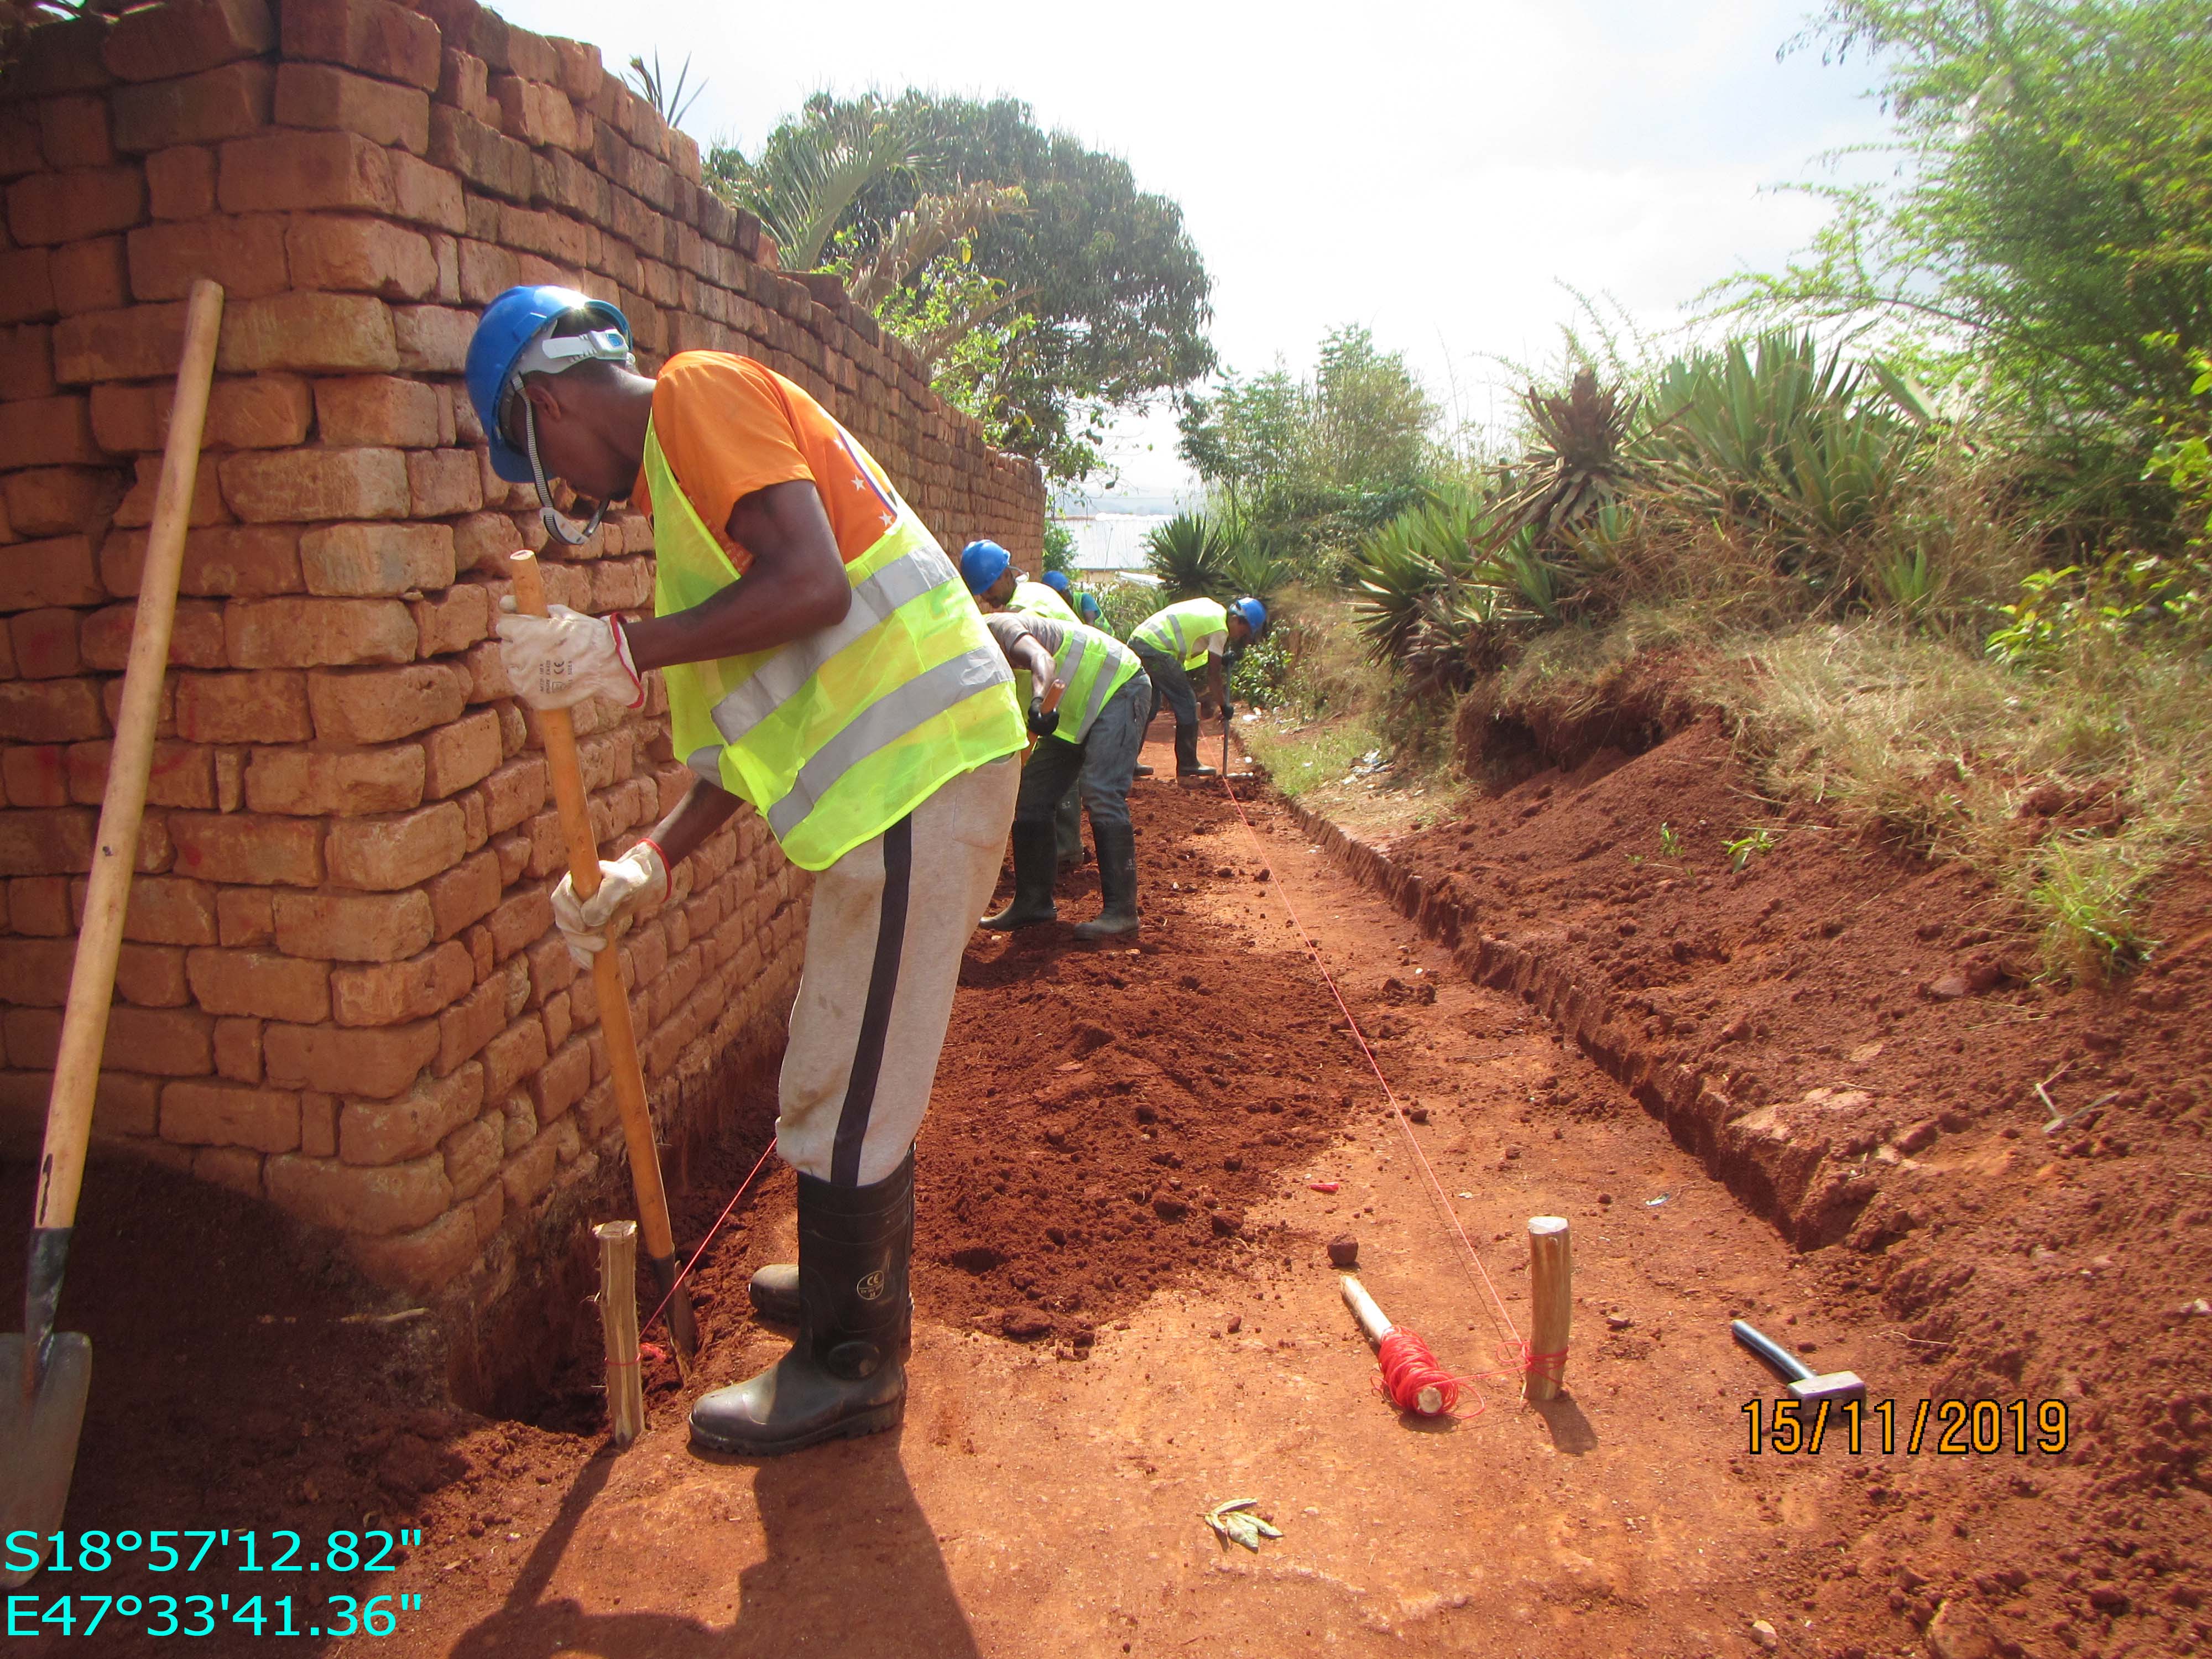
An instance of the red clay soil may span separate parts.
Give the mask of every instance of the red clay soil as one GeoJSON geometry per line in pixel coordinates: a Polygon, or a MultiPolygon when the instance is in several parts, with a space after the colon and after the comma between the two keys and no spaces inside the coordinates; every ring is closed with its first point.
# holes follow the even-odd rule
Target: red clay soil
{"type": "MultiPolygon", "coordinates": [[[[1972,1455],[1893,1473],[1855,1468],[1855,1526],[1877,1551],[1877,1571],[1799,1561],[1803,1607],[1855,1638],[1832,1652],[1887,1651],[1951,1605],[1929,1641],[1938,1653],[2195,1653],[2212,1628],[2212,881],[2199,869],[2172,880],[2150,915],[2151,965],[2105,989],[2038,984],[2014,914],[1963,866],[1905,858],[1814,823],[1794,823],[1736,873],[1723,843],[1772,817],[1710,720],[1635,757],[1602,751],[1574,771],[1548,770],[1394,842],[1335,848],[1483,981],[1522,992],[1747,1201],[1812,1254],[1827,1316],[1890,1328],[1915,1362],[1906,1373],[1871,1378],[1875,1396],[2066,1402],[2072,1442],[2063,1459],[1972,1455]]],[[[1563,1083],[1540,1091],[1538,1105],[1558,1121],[1607,1107],[1563,1083]]],[[[2093,815],[2095,804],[2039,799],[2035,805],[2093,815]]]]}
{"type": "MultiPolygon", "coordinates": [[[[1972,879],[1802,826],[1736,876],[1719,845],[1761,810],[1711,727],[1696,727],[1644,754],[1534,778],[1450,821],[1349,859],[1486,983],[1519,992],[1583,1049],[1553,1048],[1489,991],[1437,980],[1350,904],[1311,919],[1401,1092],[1435,1111],[1437,1142],[1503,1226],[1550,1159],[1594,1231],[1620,1212],[1596,1148],[1657,1138],[1647,1113],[1808,1254],[1771,1273],[1737,1218],[1663,1210],[1620,1201],[1639,1224],[1706,1230],[1709,1263],[1665,1268],[1680,1292],[1587,1339],[1590,1405],[1701,1393],[1717,1406],[1600,1427],[1691,1485],[1718,1462],[1768,1539],[1733,1564],[1795,1654],[2148,1655],[2197,1651],[2206,1638],[2210,1316],[2185,1311],[2212,1291],[2212,1158],[2204,1149],[2212,883],[2178,883],[2154,918],[2154,965],[2112,991],[2062,993],[2019,981],[2005,918],[1972,879]],[[1731,1304],[1770,1318],[1815,1361],[1856,1364],[1878,1396],[2066,1401],[2072,1437],[2063,1455],[1753,1457],[1720,1449],[1741,1382],[1718,1331],[1731,1304]],[[2065,1121],[2048,1136],[2038,1081],[2065,1121]]],[[[979,1345],[1070,1376],[1152,1361],[1120,1328],[1167,1303],[1212,1324],[1216,1367],[1260,1361],[1224,1310],[1318,1299],[1310,1324],[1350,1348],[1320,1245],[1353,1217],[1305,1189],[1304,1172],[1380,1136],[1376,1093],[1218,793],[1147,785],[1139,813],[1146,928],[1139,947],[1077,947],[1061,927],[972,942],[921,1158],[916,1293],[925,1319],[979,1345]]],[[[685,1490],[673,1365],[651,1368],[658,1461],[602,1455],[592,1310],[546,1336],[580,1356],[533,1423],[488,1420],[444,1406],[426,1321],[350,1324],[359,1292],[307,1239],[263,1209],[161,1171],[95,1165],[63,1323],[93,1334],[99,1368],[70,1518],[78,1527],[422,1525],[440,1542],[398,1581],[447,1608],[539,1597],[599,1492],[685,1490]]],[[[792,1639],[834,1629],[836,1612],[799,1581],[841,1537],[818,1511],[838,1480],[881,1479],[886,1561],[944,1565],[948,1489],[931,1487],[927,1517],[880,1444],[771,1465],[750,1490],[787,1553],[746,1571],[746,1597],[806,1610],[792,1639]]],[[[745,1275],[789,1247],[789,1176],[774,1171],[738,1207],[701,1268],[696,1295],[723,1376],[768,1356],[745,1315],[745,1275]]],[[[390,1652],[620,1653],[626,1659],[753,1650],[675,1623],[573,1648],[551,1622],[512,1641],[434,1620],[390,1652]]],[[[1480,1607],[1538,1597],[1551,1621],[1525,1650],[1596,1655],[1638,1615],[1620,1592],[1540,1591],[1533,1577],[1499,1581],[1480,1607]]],[[[764,1085],[737,1139],[678,1170],[678,1236],[696,1241],[765,1141],[772,1095],[764,1085]]],[[[1365,1540],[1324,1575],[1264,1580],[1276,1619],[1243,1631],[1274,1656],[1297,1651],[1365,1540]]],[[[926,1471],[989,1436],[944,1382],[926,1446],[910,1426],[904,1459],[926,1471]]],[[[1674,1559],[1632,1520],[1555,1545],[1559,1561],[1674,1559]]],[[[1655,1628],[1650,1652],[1757,1652],[1741,1600],[1725,1636],[1655,1628]]],[[[174,1641],[100,1637],[12,1642],[24,1652],[164,1654],[174,1641]]],[[[1540,1496],[1587,1459],[1555,1429],[1552,1465],[1497,1465],[1540,1496]]],[[[1433,1229],[1410,1186],[1357,1225],[1433,1229]]],[[[1295,836],[1279,807],[1260,814],[1278,863],[1328,836],[1295,836]]],[[[1346,884],[1314,857],[1297,878],[1307,907],[1346,884]]],[[[1071,921],[1096,905],[1088,870],[1061,884],[1071,921]]],[[[139,1570],[106,1576],[102,1593],[174,1590],[139,1570]]],[[[27,1211],[27,1171],[8,1170],[0,1217],[27,1211]]],[[[1523,1651],[1509,1628],[1449,1650],[1523,1651]]],[[[1659,1161],[1634,1153],[1638,1198],[1659,1189],[1659,1161]]],[[[960,1640],[915,1638],[913,1652],[974,1652],[960,1640]]],[[[1405,1640],[1371,1623],[1353,1651],[1405,1640]]],[[[266,1650],[226,1632],[206,1652],[266,1650]]],[[[1088,1443],[1146,1431],[1124,1416],[1088,1443]]],[[[1267,1484],[1265,1455],[1226,1486],[1267,1484]]],[[[720,1519],[684,1508],[683,1537],[720,1519]]],[[[930,1579],[918,1620],[945,1599],[930,1579]]]]}

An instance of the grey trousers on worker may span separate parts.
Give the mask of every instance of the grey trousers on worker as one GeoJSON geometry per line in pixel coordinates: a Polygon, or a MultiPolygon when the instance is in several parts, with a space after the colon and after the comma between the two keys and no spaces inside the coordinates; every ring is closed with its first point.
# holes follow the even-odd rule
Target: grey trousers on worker
{"type": "Polygon", "coordinates": [[[906,1157],[927,1109],[950,1016],[963,951],[997,884],[1021,775],[1017,756],[1010,755],[948,781],[908,816],[815,875],[804,966],[781,1078],[777,1150],[799,1172],[846,1186],[871,1184],[889,1176],[906,1157]]]}
{"type": "Polygon", "coordinates": [[[1039,740],[1025,765],[1013,818],[1019,823],[1050,820],[1072,783],[1077,786],[1094,830],[1131,827],[1127,799],[1154,697],[1148,676],[1139,672],[1108,699],[1081,743],[1070,743],[1054,737],[1039,740]]]}
{"type": "Polygon", "coordinates": [[[1170,708],[1177,727],[1197,726],[1200,719],[1196,695],[1188,674],[1179,661],[1133,642],[1130,648],[1138,655],[1156,693],[1146,719],[1157,714],[1163,702],[1170,708]]]}

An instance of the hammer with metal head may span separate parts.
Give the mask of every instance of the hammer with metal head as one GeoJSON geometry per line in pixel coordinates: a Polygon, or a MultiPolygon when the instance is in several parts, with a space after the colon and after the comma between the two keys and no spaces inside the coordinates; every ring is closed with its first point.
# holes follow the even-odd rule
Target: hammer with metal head
{"type": "Polygon", "coordinates": [[[1863,1401],[1867,1393],[1866,1385],[1856,1373],[1848,1370],[1820,1375],[1745,1321],[1732,1321],[1731,1333],[1738,1342],[1765,1361],[1788,1380],[1787,1392],[1799,1402],[1863,1401]]]}

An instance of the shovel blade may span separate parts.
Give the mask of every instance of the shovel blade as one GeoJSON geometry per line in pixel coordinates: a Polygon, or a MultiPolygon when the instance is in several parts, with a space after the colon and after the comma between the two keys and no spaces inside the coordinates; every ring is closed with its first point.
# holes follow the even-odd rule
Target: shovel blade
{"type": "MultiPolygon", "coordinates": [[[[82,1334],[64,1332],[52,1334],[37,1394],[27,1400],[23,1393],[27,1338],[19,1334],[0,1335],[0,1539],[27,1531],[38,1550],[62,1525],[88,1393],[92,1358],[90,1340],[82,1334]]],[[[21,1549],[11,1549],[0,1557],[0,1586],[11,1588],[27,1581],[45,1561],[20,1569],[21,1549]]]]}

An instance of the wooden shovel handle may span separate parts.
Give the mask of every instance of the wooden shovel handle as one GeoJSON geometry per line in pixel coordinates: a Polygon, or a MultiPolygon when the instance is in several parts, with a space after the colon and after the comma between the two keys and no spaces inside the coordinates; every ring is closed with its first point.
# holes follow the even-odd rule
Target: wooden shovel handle
{"type": "MultiPolygon", "coordinates": [[[[640,1228],[650,1258],[667,1258],[673,1251],[672,1231],[626,990],[623,985],[618,951],[611,944],[593,956],[593,982],[639,1208],[640,1228]]],[[[572,884],[580,899],[589,899],[600,885],[599,860],[570,712],[566,708],[535,710],[542,733],[554,797],[568,854],[572,884]]],[[[549,614],[538,562],[532,552],[520,550],[507,561],[519,611],[542,617],[549,614]]]]}
{"type": "Polygon", "coordinates": [[[63,1230],[74,1224],[168,658],[182,557],[223,307],[223,289],[210,280],[195,281],[187,304],[183,348],[91,866],[88,896],[67,996],[34,1203],[34,1228],[63,1230]]]}

